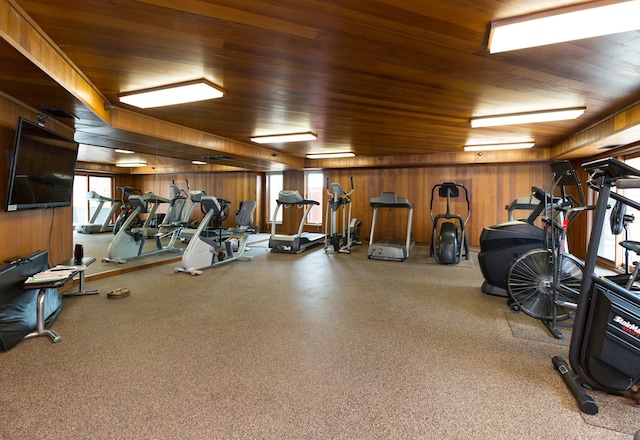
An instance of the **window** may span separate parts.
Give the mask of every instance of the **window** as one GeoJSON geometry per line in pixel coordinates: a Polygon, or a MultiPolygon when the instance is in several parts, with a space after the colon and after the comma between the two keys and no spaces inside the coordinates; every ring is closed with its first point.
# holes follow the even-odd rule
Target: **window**
{"type": "MultiPolygon", "coordinates": [[[[273,221],[273,216],[275,211],[277,207],[277,201],[279,194],[279,192],[283,190],[283,177],[282,173],[267,173],[267,186],[268,208],[269,216],[268,220],[269,222],[273,221]]],[[[278,211],[278,215],[276,219],[276,223],[282,223],[282,209],[278,211]]]]}
{"type": "MultiPolygon", "coordinates": [[[[640,240],[640,211],[639,211],[629,206],[626,209],[627,216],[633,216],[633,220],[627,223],[627,231],[628,239],[633,240],[640,240]]],[[[635,188],[624,189],[624,194],[626,197],[635,201],[640,201],[640,189],[635,188]]],[[[636,157],[636,158],[625,160],[625,162],[636,169],[640,169],[640,157],[636,157]]],[[[626,239],[624,230],[615,243],[626,239]]],[[[630,259],[630,263],[637,257],[631,253],[630,259]]],[[[624,252],[620,246],[617,246],[621,256],[624,252]]],[[[632,266],[629,270],[633,270],[632,266]]]]}
{"type": "MultiPolygon", "coordinates": [[[[616,261],[616,236],[612,234],[611,229],[608,222],[606,222],[603,228],[601,237],[600,242],[598,248],[598,256],[613,263],[617,262],[616,261]]],[[[609,208],[607,210],[605,218],[609,220],[613,205],[614,207],[615,202],[611,197],[608,204],[609,208]]]]}
{"type": "MultiPolygon", "coordinates": [[[[640,225],[638,221],[640,217],[640,211],[628,206],[626,208],[626,213],[629,219],[634,219],[626,224],[626,229],[619,235],[612,234],[610,224],[610,215],[616,201],[610,198],[606,215],[601,238],[598,249],[598,256],[613,263],[616,267],[620,267],[624,269],[625,260],[624,255],[624,250],[617,244],[621,241],[627,239],[636,240],[640,239],[640,225]]],[[[640,189],[631,188],[629,189],[619,190],[624,196],[633,200],[640,200],[640,189]]],[[[640,157],[630,159],[626,159],[625,162],[635,168],[640,169],[640,157]]],[[[629,270],[633,270],[632,266],[629,270]]]]}
{"type": "MultiPolygon", "coordinates": [[[[74,179],[73,198],[73,224],[87,224],[95,212],[99,205],[99,201],[87,199],[87,195],[89,191],[95,191],[98,195],[112,199],[112,177],[76,175],[74,179]]],[[[111,202],[105,202],[98,214],[99,215],[93,223],[102,224],[111,207],[111,202]]]]}
{"type": "Polygon", "coordinates": [[[309,171],[305,173],[305,199],[318,201],[320,204],[312,207],[307,218],[307,224],[322,225],[323,210],[322,207],[323,193],[325,189],[323,185],[323,175],[321,171],[309,171]]]}

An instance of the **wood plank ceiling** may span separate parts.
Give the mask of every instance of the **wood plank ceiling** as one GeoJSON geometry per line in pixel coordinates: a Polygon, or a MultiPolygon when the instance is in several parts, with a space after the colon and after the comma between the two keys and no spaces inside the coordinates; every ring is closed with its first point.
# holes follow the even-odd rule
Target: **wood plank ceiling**
{"type": "MultiPolygon", "coordinates": [[[[184,162],[206,156],[213,162],[223,154],[230,164],[260,170],[327,164],[304,161],[305,153],[354,151],[359,161],[333,163],[339,165],[384,163],[390,157],[402,157],[405,162],[472,161],[461,154],[464,144],[533,139],[536,145],[531,152],[509,158],[534,160],[591,155],[610,140],[608,136],[623,133],[618,126],[596,135],[580,151],[553,147],[576,144],[566,140],[597,125],[617,112],[636,105],[640,98],[640,31],[491,55],[487,51],[488,29],[492,21],[583,1],[534,0],[245,0],[80,0],[0,0],[0,5],[23,10],[113,110],[94,108],[68,83],[40,70],[41,64],[24,42],[0,41],[0,90],[38,109],[45,107],[65,110],[79,117],[65,120],[75,127],[78,141],[95,148],[84,147],[85,160],[108,163],[118,160],[112,149],[118,147],[176,157],[184,162]],[[223,99],[145,110],[118,103],[119,93],[204,77],[227,91],[223,99]],[[588,111],[578,120],[471,130],[469,117],[586,105],[588,111]],[[319,136],[317,141],[263,146],[251,143],[252,135],[313,131],[319,136]],[[142,121],[150,121],[148,130],[142,130],[142,121]]],[[[639,140],[633,121],[622,140],[625,145],[639,140]]],[[[491,160],[503,160],[509,153],[502,153],[491,160]]]]}

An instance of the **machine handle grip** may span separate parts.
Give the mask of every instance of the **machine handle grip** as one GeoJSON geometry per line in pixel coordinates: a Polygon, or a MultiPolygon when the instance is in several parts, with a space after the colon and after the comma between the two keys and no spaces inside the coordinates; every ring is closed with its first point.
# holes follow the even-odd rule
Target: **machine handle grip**
{"type": "Polygon", "coordinates": [[[630,176],[630,177],[621,178],[615,181],[616,188],[617,187],[622,189],[627,188],[640,188],[640,178],[634,178],[630,176]]]}

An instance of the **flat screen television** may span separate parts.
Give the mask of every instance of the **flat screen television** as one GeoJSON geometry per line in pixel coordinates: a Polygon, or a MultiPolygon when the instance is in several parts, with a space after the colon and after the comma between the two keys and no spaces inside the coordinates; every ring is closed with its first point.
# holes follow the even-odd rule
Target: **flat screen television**
{"type": "Polygon", "coordinates": [[[20,210],[71,206],[73,197],[73,186],[78,150],[78,143],[46,128],[25,119],[19,117],[11,160],[8,188],[5,207],[5,211],[16,211],[20,210]]]}

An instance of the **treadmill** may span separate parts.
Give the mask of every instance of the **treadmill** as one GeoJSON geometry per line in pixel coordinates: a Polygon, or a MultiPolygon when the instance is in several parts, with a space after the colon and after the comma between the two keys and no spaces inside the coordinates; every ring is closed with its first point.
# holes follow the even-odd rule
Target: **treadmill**
{"type": "Polygon", "coordinates": [[[271,235],[269,241],[268,246],[272,252],[293,253],[300,253],[311,247],[324,243],[325,234],[303,232],[303,228],[310,211],[316,205],[320,205],[318,201],[303,199],[298,190],[281,190],[277,201],[277,206],[274,212],[271,225],[271,235]],[[300,208],[304,208],[304,213],[299,226],[298,232],[293,235],[276,234],[276,221],[277,215],[281,207],[285,207],[296,206],[300,208]]]}
{"type": "Polygon", "coordinates": [[[368,251],[368,258],[395,261],[403,261],[408,258],[415,243],[412,238],[411,233],[413,209],[413,205],[406,199],[397,197],[394,192],[384,192],[378,197],[370,198],[370,204],[374,209],[368,251]],[[408,219],[405,239],[395,238],[386,238],[378,242],[374,242],[374,235],[376,224],[378,208],[408,209],[408,219]]]}
{"type": "Polygon", "coordinates": [[[121,203],[120,200],[100,195],[94,191],[89,191],[86,198],[89,200],[98,202],[98,205],[90,219],[88,224],[80,225],[76,227],[76,232],[86,234],[109,232],[112,232],[114,227],[112,220],[121,203]],[[98,223],[100,214],[105,204],[110,202],[111,206],[102,223],[98,223]]]}

